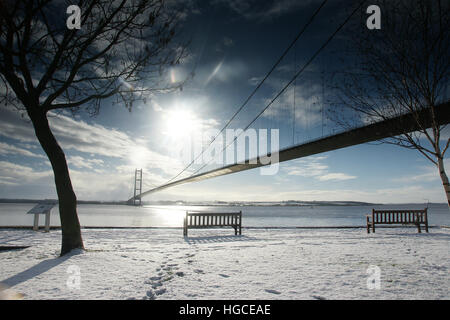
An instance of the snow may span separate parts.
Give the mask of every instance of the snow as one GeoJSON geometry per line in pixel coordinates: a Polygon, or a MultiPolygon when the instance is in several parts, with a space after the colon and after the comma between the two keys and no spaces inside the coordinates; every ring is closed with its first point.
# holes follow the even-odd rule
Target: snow
{"type": "Polygon", "coordinates": [[[234,229],[190,230],[190,238],[183,238],[181,228],[151,228],[147,229],[82,229],[86,251],[76,249],[64,257],[59,257],[61,234],[59,230],[53,230],[49,233],[15,229],[0,229],[0,246],[31,246],[22,250],[0,251],[0,282],[9,287],[8,294],[15,293],[27,299],[221,299],[428,299],[450,299],[449,252],[450,229],[432,228],[429,233],[418,234],[415,228],[377,228],[376,234],[367,234],[365,229],[243,229],[243,236],[234,236],[234,229]],[[380,270],[380,289],[369,287],[368,282],[374,265],[380,270]]]}

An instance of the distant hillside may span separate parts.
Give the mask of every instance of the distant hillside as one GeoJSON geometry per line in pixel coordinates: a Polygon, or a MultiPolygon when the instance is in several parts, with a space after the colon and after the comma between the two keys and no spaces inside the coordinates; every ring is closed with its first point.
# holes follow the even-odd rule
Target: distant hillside
{"type": "Polygon", "coordinates": [[[143,201],[143,204],[150,205],[173,205],[196,206],[363,206],[376,205],[373,203],[362,202],[354,201],[302,201],[298,200],[278,201],[221,201],[204,201],[200,202],[179,200],[177,201],[143,201]]]}

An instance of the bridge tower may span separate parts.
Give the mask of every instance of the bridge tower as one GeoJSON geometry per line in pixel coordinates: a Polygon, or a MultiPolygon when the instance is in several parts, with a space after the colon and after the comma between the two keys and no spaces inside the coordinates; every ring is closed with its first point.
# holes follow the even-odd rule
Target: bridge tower
{"type": "Polygon", "coordinates": [[[136,168],[135,173],[134,192],[133,205],[138,206],[142,205],[141,204],[141,199],[140,195],[142,192],[142,169],[137,169],[136,168]]]}

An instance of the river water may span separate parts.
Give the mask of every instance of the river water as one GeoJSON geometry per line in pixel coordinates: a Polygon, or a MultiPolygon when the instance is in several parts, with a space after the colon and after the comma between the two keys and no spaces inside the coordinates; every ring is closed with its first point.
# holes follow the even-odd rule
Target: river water
{"type": "MultiPolygon", "coordinates": [[[[147,206],[137,207],[122,205],[105,205],[79,204],[78,209],[80,224],[84,227],[181,227],[186,210],[200,211],[231,212],[242,211],[242,227],[299,227],[322,226],[363,226],[367,223],[365,216],[371,212],[372,208],[381,209],[424,209],[427,204],[405,204],[366,206],[228,206],[147,206]]],[[[0,226],[33,226],[33,216],[25,213],[36,204],[6,203],[0,203],[0,226]]],[[[446,204],[429,204],[428,215],[430,225],[450,225],[450,210],[446,204]]],[[[59,211],[57,205],[51,211],[51,226],[60,226],[59,211]]],[[[44,216],[40,215],[40,224],[44,225],[44,216]]]]}

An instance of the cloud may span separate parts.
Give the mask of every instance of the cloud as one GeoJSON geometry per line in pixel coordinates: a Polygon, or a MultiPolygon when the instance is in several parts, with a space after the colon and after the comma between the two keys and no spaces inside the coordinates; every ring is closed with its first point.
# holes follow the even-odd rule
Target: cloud
{"type": "Polygon", "coordinates": [[[35,137],[33,128],[30,120],[27,120],[27,118],[22,118],[17,111],[10,110],[3,107],[0,111],[0,135],[16,140],[23,142],[28,142],[37,143],[37,138],[35,137]]]}
{"type": "MultiPolygon", "coordinates": [[[[393,178],[391,180],[392,182],[401,183],[419,183],[436,181],[440,182],[441,181],[437,167],[433,165],[429,161],[429,165],[425,166],[421,166],[416,169],[416,175],[411,175],[393,178]]],[[[449,176],[448,172],[449,172],[448,168],[450,168],[450,159],[446,158],[444,161],[444,167],[446,170],[448,176],[449,176]]]]}
{"type": "Polygon", "coordinates": [[[21,165],[7,161],[0,161],[0,185],[20,185],[32,183],[44,178],[48,181],[48,178],[53,177],[53,172],[50,170],[39,171],[27,166],[21,165]]]}
{"type": "Polygon", "coordinates": [[[251,85],[255,86],[259,84],[263,79],[265,77],[259,76],[261,77],[256,77],[256,76],[254,77],[250,77],[252,78],[248,79],[248,83],[251,85]]]}
{"type": "Polygon", "coordinates": [[[33,157],[38,158],[47,159],[47,157],[41,154],[37,154],[25,149],[11,145],[6,143],[0,142],[0,155],[17,155],[29,157],[33,157]]]}
{"type": "Polygon", "coordinates": [[[299,160],[295,161],[295,164],[283,168],[287,173],[288,175],[308,177],[317,177],[322,175],[326,173],[328,169],[328,166],[320,162],[319,159],[313,158],[309,160],[311,161],[299,160]]]}
{"type": "MultiPolygon", "coordinates": [[[[122,200],[129,195],[125,188],[129,188],[135,168],[143,168],[147,179],[165,180],[177,173],[183,168],[183,163],[178,159],[151,150],[144,139],[136,139],[124,132],[114,128],[110,128],[97,124],[91,124],[81,120],[77,120],[62,114],[49,118],[51,128],[59,143],[65,152],[70,170],[72,182],[75,190],[81,190],[78,198],[99,199],[118,197],[114,200],[122,200]],[[114,168],[117,164],[127,165],[128,172],[119,172],[114,168]],[[150,172],[158,172],[160,176],[155,179],[155,174],[150,172]]],[[[24,166],[7,161],[0,161],[0,182],[3,194],[19,194],[24,197],[31,195],[42,196],[35,187],[51,191],[54,186],[52,170],[43,171],[38,168],[43,162],[36,162],[32,166],[24,166]],[[25,186],[22,190],[17,189],[18,186],[25,186]],[[34,189],[29,184],[34,182],[34,189]]],[[[38,143],[31,123],[21,118],[17,113],[3,109],[0,118],[0,135],[16,141],[16,144],[0,143],[0,153],[7,156],[18,155],[26,158],[30,157],[46,159],[46,157],[20,147],[20,145],[33,145],[38,143]]]]}
{"type": "MultiPolygon", "coordinates": [[[[78,199],[87,200],[126,200],[132,197],[134,193],[134,174],[135,166],[125,164],[121,164],[110,168],[101,170],[87,171],[82,168],[75,168],[70,170],[71,178],[75,193],[77,194],[78,199]]],[[[156,173],[148,169],[143,169],[143,191],[146,191],[167,181],[166,177],[162,176],[160,171],[156,173]]]]}
{"type": "Polygon", "coordinates": [[[309,157],[306,159],[301,159],[295,160],[288,165],[282,167],[282,170],[290,176],[296,176],[309,177],[314,178],[320,181],[343,181],[352,179],[356,179],[358,177],[342,173],[338,173],[330,172],[329,166],[322,162],[328,158],[325,156],[318,156],[314,157],[309,157]]]}
{"type": "MultiPolygon", "coordinates": [[[[79,199],[109,199],[122,200],[129,196],[128,191],[132,189],[132,181],[135,168],[142,168],[145,174],[144,183],[145,190],[151,187],[165,182],[183,169],[187,165],[175,150],[175,144],[160,131],[161,136],[152,140],[159,139],[159,152],[149,147],[147,139],[133,137],[129,134],[121,130],[87,122],[81,119],[75,119],[64,114],[56,116],[53,114],[49,119],[50,126],[57,140],[65,152],[73,185],[79,199]]],[[[49,169],[46,156],[38,154],[24,148],[32,149],[35,145],[41,150],[38,143],[31,123],[23,119],[14,111],[2,109],[0,116],[0,135],[17,142],[13,143],[0,142],[0,154],[7,156],[16,155],[26,158],[37,158],[42,160],[33,162],[33,167],[20,166],[8,161],[0,161],[0,182],[3,194],[27,193],[42,196],[40,192],[33,193],[31,186],[25,191],[11,188],[33,181],[51,191],[48,187],[54,188],[54,182],[49,178],[54,174],[49,170],[42,171],[40,167],[45,163],[45,169],[49,169]]],[[[215,119],[205,119],[197,118],[203,130],[214,128],[219,124],[215,119]]],[[[159,117],[163,120],[169,115],[170,107],[160,110],[159,117]]],[[[204,100],[195,98],[195,107],[204,100]]],[[[185,170],[188,175],[193,170],[185,170]]],[[[201,146],[203,141],[196,142],[201,146]]]]}
{"type": "Polygon", "coordinates": [[[130,172],[135,172],[133,167],[132,171],[120,173],[114,170],[107,171],[99,173],[95,172],[89,172],[82,170],[73,169],[70,171],[73,187],[78,199],[89,200],[126,200],[133,195],[133,180],[134,176],[130,175],[130,172]]]}
{"type": "MultiPolygon", "coordinates": [[[[56,116],[53,114],[49,119],[50,126],[54,135],[61,146],[66,153],[73,151],[89,154],[91,158],[94,156],[99,156],[113,158],[127,162],[148,169],[160,169],[170,176],[182,167],[182,163],[176,159],[151,150],[147,146],[147,141],[143,139],[137,139],[133,138],[126,133],[114,128],[110,128],[97,124],[90,124],[82,120],[77,120],[63,114],[56,116]],[[143,161],[138,164],[137,159],[143,161]]],[[[0,117],[0,135],[23,142],[37,142],[32,125],[28,122],[20,118],[16,113],[6,110],[2,110],[2,117],[0,117]]],[[[84,159],[83,165],[79,158],[71,158],[73,165],[77,165],[85,168],[93,164],[95,160],[88,160],[84,159]]],[[[33,154],[28,154],[26,150],[22,150],[16,147],[12,146],[2,151],[10,153],[13,152],[20,153],[24,156],[33,156],[33,154]]]]}
{"type": "Polygon", "coordinates": [[[68,156],[67,161],[69,166],[73,166],[79,168],[85,168],[93,170],[94,169],[98,170],[98,167],[103,165],[104,161],[101,159],[86,159],[80,156],[68,156]]]}
{"type": "Polygon", "coordinates": [[[342,173],[330,173],[318,177],[319,180],[322,181],[327,181],[331,180],[340,181],[354,179],[358,177],[354,176],[353,176],[342,173]]]}
{"type": "Polygon", "coordinates": [[[286,14],[290,14],[316,1],[313,0],[305,0],[301,1],[295,0],[262,1],[258,0],[215,0],[212,4],[223,5],[227,6],[230,10],[247,19],[254,20],[264,21],[279,17],[286,14]]]}

